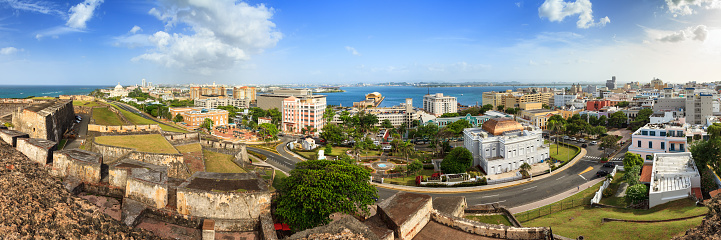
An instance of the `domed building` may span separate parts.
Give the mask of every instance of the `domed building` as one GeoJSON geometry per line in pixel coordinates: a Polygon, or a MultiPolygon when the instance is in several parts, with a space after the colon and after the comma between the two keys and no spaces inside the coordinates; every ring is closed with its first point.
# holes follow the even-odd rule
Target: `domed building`
{"type": "Polygon", "coordinates": [[[117,84],[111,92],[110,90],[110,97],[124,97],[128,96],[129,91],[125,90],[118,82],[118,86],[117,84]]]}
{"type": "Polygon", "coordinates": [[[488,175],[492,175],[512,171],[516,171],[524,162],[533,165],[549,158],[549,149],[544,143],[542,137],[542,130],[534,126],[526,124],[522,124],[512,119],[506,118],[494,118],[486,121],[481,128],[468,128],[464,130],[464,147],[471,151],[474,159],[473,166],[480,166],[488,175]]]}

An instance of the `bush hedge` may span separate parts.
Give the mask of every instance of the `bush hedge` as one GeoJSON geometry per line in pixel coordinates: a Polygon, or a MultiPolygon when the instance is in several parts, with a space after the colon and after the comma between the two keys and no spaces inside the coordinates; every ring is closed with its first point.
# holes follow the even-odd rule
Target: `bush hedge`
{"type": "Polygon", "coordinates": [[[251,150],[247,150],[248,153],[262,160],[266,160],[267,158],[266,156],[258,153],[251,150]]]}

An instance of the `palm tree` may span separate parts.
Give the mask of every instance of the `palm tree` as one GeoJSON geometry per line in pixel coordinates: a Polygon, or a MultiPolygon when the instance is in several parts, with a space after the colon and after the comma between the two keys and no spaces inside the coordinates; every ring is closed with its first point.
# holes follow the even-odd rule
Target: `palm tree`
{"type": "Polygon", "coordinates": [[[522,172],[524,172],[530,176],[530,174],[529,169],[530,171],[532,167],[527,163],[525,162],[519,167],[522,172]]]}
{"type": "Polygon", "coordinates": [[[305,127],[301,129],[302,134],[306,135],[310,135],[314,134],[315,130],[316,129],[311,126],[305,126],[305,127]]]}
{"type": "MultiPolygon", "coordinates": [[[[558,141],[558,133],[563,131],[565,128],[564,124],[562,122],[554,120],[552,120],[546,125],[548,125],[548,129],[556,133],[556,142],[559,142],[558,141]]],[[[557,143],[557,155],[559,151],[559,144],[557,143]]]]}
{"type": "Polygon", "coordinates": [[[406,159],[406,161],[408,161],[408,157],[413,153],[415,148],[414,144],[409,141],[403,141],[405,142],[401,142],[399,146],[399,149],[406,159]]]}

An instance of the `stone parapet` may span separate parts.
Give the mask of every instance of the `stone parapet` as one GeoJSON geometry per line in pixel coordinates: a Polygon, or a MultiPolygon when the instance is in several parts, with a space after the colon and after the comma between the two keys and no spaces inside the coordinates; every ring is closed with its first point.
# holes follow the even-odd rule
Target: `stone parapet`
{"type": "Polygon", "coordinates": [[[101,166],[103,159],[101,155],[92,152],[79,149],[64,149],[53,153],[53,172],[61,177],[71,176],[79,179],[84,182],[92,183],[96,183],[100,182],[101,174],[101,166]]]}
{"type": "Polygon", "coordinates": [[[40,164],[44,165],[52,162],[52,154],[57,144],[56,142],[48,140],[35,138],[21,138],[17,140],[17,149],[29,158],[34,161],[40,164]]]}
{"type": "Polygon", "coordinates": [[[166,173],[146,168],[133,168],[128,175],[125,190],[125,197],[132,199],[156,208],[164,208],[168,203],[168,186],[166,173]]]}
{"type": "Polygon", "coordinates": [[[17,139],[20,138],[29,138],[29,134],[21,132],[20,131],[4,129],[0,129],[0,139],[1,139],[12,146],[15,147],[17,146],[17,139]]]}
{"type": "Polygon", "coordinates": [[[547,228],[541,227],[511,227],[502,225],[488,224],[482,223],[467,219],[453,216],[443,213],[434,210],[431,214],[432,220],[441,224],[466,232],[486,237],[501,239],[513,239],[524,240],[549,239],[549,235],[550,233],[547,228]]]}

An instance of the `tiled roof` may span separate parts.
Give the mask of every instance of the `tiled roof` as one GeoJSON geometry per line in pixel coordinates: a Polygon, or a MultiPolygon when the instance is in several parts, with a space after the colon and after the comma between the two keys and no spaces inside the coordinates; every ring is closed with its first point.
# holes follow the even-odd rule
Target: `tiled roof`
{"type": "Polygon", "coordinates": [[[640,183],[641,182],[645,183],[649,183],[651,182],[652,168],[653,166],[649,164],[648,165],[644,165],[641,171],[640,183]]]}
{"type": "Polygon", "coordinates": [[[489,133],[493,135],[500,135],[505,132],[518,130],[522,130],[524,129],[522,125],[516,121],[511,119],[505,118],[500,118],[498,119],[490,119],[482,125],[482,129],[489,133]]]}

